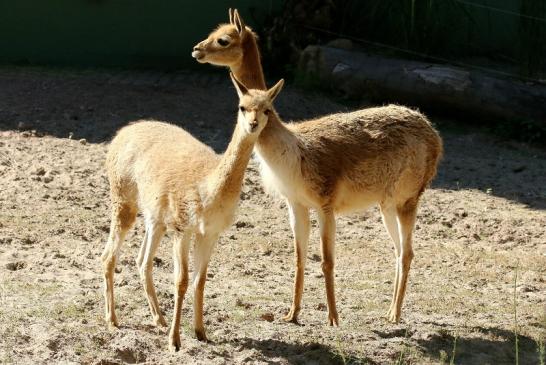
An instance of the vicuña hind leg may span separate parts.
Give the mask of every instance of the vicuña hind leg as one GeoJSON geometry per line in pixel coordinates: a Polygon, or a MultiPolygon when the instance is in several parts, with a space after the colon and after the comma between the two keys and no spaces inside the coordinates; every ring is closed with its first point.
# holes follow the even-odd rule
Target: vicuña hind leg
{"type": "Polygon", "coordinates": [[[401,206],[397,207],[398,218],[400,227],[401,247],[400,257],[398,261],[399,269],[399,279],[397,285],[395,302],[389,317],[389,321],[394,322],[398,322],[400,318],[402,305],[406,290],[407,282],[411,264],[413,258],[412,239],[413,231],[416,217],[417,205],[417,198],[412,198],[401,206]]]}
{"type": "Polygon", "coordinates": [[[109,237],[101,258],[103,265],[104,280],[105,314],[105,319],[109,327],[118,327],[119,324],[115,312],[115,308],[113,288],[114,282],[114,274],[117,258],[127,232],[131,227],[135,220],[137,211],[135,207],[128,203],[114,203],[112,209],[111,225],[110,230],[109,237]]]}
{"type": "Polygon", "coordinates": [[[165,227],[159,223],[146,219],[146,237],[147,239],[141,264],[139,268],[140,277],[143,284],[151,312],[155,325],[167,327],[167,325],[160,309],[153,281],[152,271],[153,267],[153,259],[162,238],[165,232],[165,227]]]}
{"type": "Polygon", "coordinates": [[[385,316],[390,319],[391,314],[394,310],[397,290],[400,277],[400,269],[399,262],[401,247],[399,228],[399,225],[397,219],[397,211],[394,205],[387,203],[381,205],[381,211],[383,222],[388,233],[392,240],[394,245],[395,267],[395,276],[393,286],[393,293],[390,307],[388,311],[385,316]]]}
{"type": "Polygon", "coordinates": [[[334,214],[331,209],[324,209],[318,213],[321,237],[322,263],[322,270],[324,274],[327,298],[329,323],[332,326],[338,326],[338,315],[336,307],[335,293],[334,276],[335,254],[335,232],[336,226],[334,214]]]}
{"type": "Polygon", "coordinates": [[[294,251],[296,271],[295,272],[293,292],[293,301],[290,311],[283,319],[290,322],[297,323],[298,319],[298,315],[300,311],[304,280],[304,274],[310,229],[309,214],[309,210],[300,204],[288,202],[289,210],[290,222],[294,237],[294,251]]]}

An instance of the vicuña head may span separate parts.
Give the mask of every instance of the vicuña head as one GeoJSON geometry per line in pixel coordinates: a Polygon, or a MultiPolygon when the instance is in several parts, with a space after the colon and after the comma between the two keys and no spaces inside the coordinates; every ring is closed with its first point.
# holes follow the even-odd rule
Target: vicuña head
{"type": "Polygon", "coordinates": [[[247,33],[251,33],[250,28],[246,27],[237,10],[229,9],[230,24],[221,24],[204,40],[198,43],[193,49],[192,55],[199,63],[210,63],[215,65],[230,66],[240,63],[243,57],[243,49],[242,44],[247,33]]]}
{"type": "Polygon", "coordinates": [[[230,73],[234,85],[235,85],[239,98],[239,109],[237,122],[246,133],[258,136],[266,125],[270,116],[274,111],[272,103],[282,89],[284,82],[283,78],[267,91],[255,89],[248,89],[230,73]]]}

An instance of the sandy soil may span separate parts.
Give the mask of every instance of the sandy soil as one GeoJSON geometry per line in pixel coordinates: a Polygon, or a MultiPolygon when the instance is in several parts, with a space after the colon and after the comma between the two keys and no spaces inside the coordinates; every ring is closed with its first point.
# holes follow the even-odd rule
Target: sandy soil
{"type": "MultiPolygon", "coordinates": [[[[129,235],[117,268],[115,293],[121,329],[110,332],[104,324],[100,258],[109,226],[108,184],[102,167],[109,140],[119,127],[139,118],[153,118],[179,124],[220,152],[226,145],[233,126],[236,96],[224,72],[213,74],[168,74],[101,71],[77,72],[0,68],[0,361],[7,363],[160,364],[176,363],[231,364],[253,363],[308,364],[353,363],[382,364],[386,363],[431,364],[449,361],[455,349],[455,364],[502,364],[515,362],[515,333],[517,329],[520,364],[537,364],[545,338],[546,316],[546,152],[481,134],[455,121],[433,118],[444,137],[446,153],[434,184],[423,196],[415,237],[415,257],[401,324],[391,324],[381,317],[389,305],[394,271],[393,249],[376,210],[338,219],[336,280],[340,328],[328,328],[317,228],[312,232],[300,326],[281,321],[290,304],[293,269],[291,234],[283,201],[263,194],[255,161],[249,165],[236,224],[221,237],[211,263],[205,298],[206,322],[210,343],[197,342],[191,329],[191,292],[184,304],[182,351],[173,354],[167,351],[167,328],[154,328],[134,262],[143,232],[141,221],[129,235]]],[[[327,98],[288,87],[280,96],[276,107],[285,119],[301,119],[347,108],[327,98]]],[[[171,244],[165,238],[155,262],[155,283],[163,310],[169,320],[173,309],[171,244]]]]}

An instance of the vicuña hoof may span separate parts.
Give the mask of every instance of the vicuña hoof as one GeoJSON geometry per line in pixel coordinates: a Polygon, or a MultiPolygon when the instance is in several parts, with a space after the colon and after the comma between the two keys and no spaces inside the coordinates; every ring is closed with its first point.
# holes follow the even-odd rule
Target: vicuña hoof
{"type": "Polygon", "coordinates": [[[389,309],[389,310],[385,315],[386,318],[389,322],[394,323],[398,323],[400,319],[400,315],[395,310],[389,309]]]}
{"type": "Polygon", "coordinates": [[[299,324],[298,319],[298,315],[292,310],[282,318],[285,322],[291,322],[289,323],[299,324]]]}
{"type": "Polygon", "coordinates": [[[106,318],[106,322],[109,329],[110,330],[117,330],[119,327],[119,323],[116,317],[108,317],[110,318],[106,318]]]}
{"type": "Polygon", "coordinates": [[[163,316],[160,315],[154,318],[154,322],[155,326],[160,327],[167,327],[167,324],[163,316]]]}
{"type": "Polygon", "coordinates": [[[180,350],[181,344],[180,340],[180,336],[179,335],[177,336],[170,336],[169,339],[169,351],[172,352],[176,352],[180,350]]]}
{"type": "Polygon", "coordinates": [[[339,323],[338,314],[336,313],[332,313],[334,314],[329,315],[329,325],[332,326],[339,327],[339,323]]]}
{"type": "Polygon", "coordinates": [[[208,342],[208,339],[205,333],[205,330],[203,329],[199,329],[201,330],[196,329],[195,332],[196,338],[200,341],[204,342],[208,342]]]}

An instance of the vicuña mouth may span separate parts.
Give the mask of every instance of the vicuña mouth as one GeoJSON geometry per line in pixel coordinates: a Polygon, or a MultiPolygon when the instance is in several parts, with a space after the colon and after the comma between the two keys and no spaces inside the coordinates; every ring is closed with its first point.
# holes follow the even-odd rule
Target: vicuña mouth
{"type": "Polygon", "coordinates": [[[202,60],[205,56],[204,54],[199,51],[193,51],[192,53],[192,57],[199,61],[200,60],[202,60]]]}

